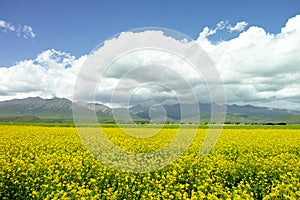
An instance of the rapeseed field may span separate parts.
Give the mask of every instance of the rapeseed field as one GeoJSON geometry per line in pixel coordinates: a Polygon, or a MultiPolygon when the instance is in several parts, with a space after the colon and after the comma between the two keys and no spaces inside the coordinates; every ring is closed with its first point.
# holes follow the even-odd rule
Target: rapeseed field
{"type": "MultiPolygon", "coordinates": [[[[223,129],[221,136],[213,150],[206,156],[200,159],[199,151],[207,130],[199,128],[192,144],[180,158],[163,169],[145,173],[131,173],[119,171],[103,164],[93,157],[82,143],[74,127],[49,127],[0,125],[0,199],[266,199],[300,199],[300,129],[267,129],[260,127],[249,129],[223,129]]],[[[126,135],[119,127],[103,128],[107,136],[114,144],[127,151],[138,152],[149,152],[163,147],[169,143],[176,133],[176,129],[162,129],[157,135],[147,138],[138,138],[126,135]]],[[[146,133],[152,128],[140,128],[140,134],[146,133]]],[[[186,134],[189,134],[190,129],[186,129],[186,134]]]]}

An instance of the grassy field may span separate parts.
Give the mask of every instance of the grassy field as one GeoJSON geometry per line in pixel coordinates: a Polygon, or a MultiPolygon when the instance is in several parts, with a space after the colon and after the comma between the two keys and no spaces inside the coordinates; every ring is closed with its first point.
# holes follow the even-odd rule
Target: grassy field
{"type": "MultiPolygon", "coordinates": [[[[157,124],[110,124],[105,123],[103,124],[83,124],[80,126],[86,126],[97,127],[99,126],[105,128],[115,128],[122,127],[133,128],[137,127],[150,128],[161,128],[161,127],[169,129],[177,129],[180,127],[188,129],[193,128],[206,129],[210,127],[210,125],[206,124],[163,124],[165,125],[157,124]]],[[[278,125],[264,125],[252,124],[254,125],[248,124],[240,124],[236,125],[230,124],[226,124],[221,127],[224,129],[300,129],[300,124],[278,125]]],[[[47,122],[0,122],[0,127],[1,125],[20,126],[33,126],[54,127],[75,127],[77,126],[73,123],[69,123],[47,122]]],[[[212,128],[215,126],[219,127],[219,125],[215,125],[212,124],[211,127],[212,128]]]]}
{"type": "MultiPolygon", "coordinates": [[[[300,199],[300,126],[258,126],[226,125],[214,149],[204,159],[198,156],[208,126],[203,125],[199,128],[192,144],[184,154],[173,163],[162,169],[146,173],[126,173],[108,167],[96,160],[86,149],[72,124],[16,124],[0,124],[0,199],[300,199]]],[[[141,139],[126,135],[122,130],[114,125],[103,125],[103,130],[108,138],[115,144],[126,151],[139,152],[149,152],[163,147],[170,142],[176,133],[178,125],[167,125],[155,136],[141,139]]],[[[156,129],[159,125],[150,125],[135,130],[145,132],[156,129]]],[[[182,127],[188,135],[196,125],[183,125],[182,127]]],[[[134,129],[133,125],[122,125],[126,129],[134,129]]]]}

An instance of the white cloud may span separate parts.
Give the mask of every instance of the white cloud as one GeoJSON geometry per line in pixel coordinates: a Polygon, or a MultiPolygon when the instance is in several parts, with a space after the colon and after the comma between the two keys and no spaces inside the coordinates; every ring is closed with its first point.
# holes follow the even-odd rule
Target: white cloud
{"type": "MultiPolygon", "coordinates": [[[[251,26],[245,30],[246,22],[239,22],[232,26],[227,21],[220,21],[213,30],[205,26],[197,41],[208,54],[217,68],[224,83],[229,103],[251,104],[260,106],[264,105],[278,107],[282,106],[293,109],[300,109],[300,14],[287,21],[280,33],[274,34],[266,32],[262,27],[251,26]],[[214,44],[206,37],[214,34],[220,30],[242,31],[238,36],[232,39],[214,44]]],[[[201,100],[208,98],[207,89],[194,73],[189,72],[189,66],[177,57],[172,56],[164,51],[159,53],[145,50],[130,54],[112,65],[103,77],[101,84],[97,89],[96,97],[102,101],[108,103],[114,89],[118,86],[115,93],[120,101],[130,92],[132,88],[136,88],[136,93],[132,95],[132,100],[139,103],[150,99],[161,103],[166,102],[173,103],[175,94],[187,100],[191,92],[184,84],[183,76],[202,96],[201,100]],[[177,89],[176,94],[160,85],[140,87],[143,82],[163,79],[163,84],[177,89]],[[171,68],[158,67],[158,64],[169,66],[174,66],[171,68]],[[133,68],[144,64],[144,68],[133,68]]],[[[88,56],[88,54],[77,59],[68,53],[52,50],[48,50],[41,53],[33,60],[22,61],[13,66],[6,68],[0,68],[0,100],[26,97],[31,96],[51,97],[55,95],[61,97],[72,98],[74,86],[78,71],[88,56]]],[[[140,33],[128,33],[123,33],[118,37],[135,38],[130,40],[124,39],[116,50],[115,46],[116,38],[104,43],[105,47],[101,51],[102,56],[108,56],[113,52],[122,52],[122,48],[126,47],[129,42],[136,41],[132,44],[138,44],[145,42],[140,33]]],[[[95,78],[95,74],[99,73],[99,65],[95,51],[90,64],[95,65],[81,77],[92,82],[95,78]]],[[[151,42],[161,39],[162,33],[149,31],[144,33],[151,42]]],[[[188,48],[189,42],[180,42],[173,48],[188,48]]],[[[1,28],[4,23],[0,21],[1,28]]]]}
{"type": "Polygon", "coordinates": [[[232,27],[231,25],[226,28],[229,29],[230,32],[234,32],[235,31],[239,32],[243,31],[248,24],[247,22],[243,21],[239,22],[237,22],[235,26],[232,27]]]}
{"type": "Polygon", "coordinates": [[[233,26],[227,21],[223,21],[223,20],[217,23],[215,28],[213,29],[208,28],[210,27],[206,27],[201,31],[203,32],[200,32],[198,40],[204,41],[202,40],[204,40],[209,36],[216,34],[218,31],[222,30],[227,29],[230,33],[235,31],[238,32],[242,32],[248,24],[248,23],[244,21],[239,22],[235,23],[237,24],[233,26]]]}
{"type": "MultiPolygon", "coordinates": [[[[148,31],[135,33],[129,32],[122,33],[116,38],[106,42],[102,47],[95,51],[87,61],[85,71],[81,72],[82,82],[77,89],[79,96],[75,99],[84,100],[91,99],[89,95],[92,91],[87,90],[87,88],[94,88],[93,82],[97,81],[101,73],[101,82],[96,95],[97,100],[106,103],[110,103],[112,95],[114,103],[121,105],[128,105],[131,97],[135,103],[143,103],[151,101],[158,103],[170,102],[171,98],[173,103],[178,103],[172,94],[172,90],[176,91],[176,97],[181,98],[180,102],[185,101],[190,101],[194,98],[193,91],[189,91],[188,88],[194,87],[198,84],[203,84],[203,80],[197,73],[190,63],[186,62],[182,57],[176,56],[175,52],[182,51],[187,58],[195,56],[198,51],[191,51],[196,45],[186,40],[177,40],[167,36],[161,31],[148,31]],[[118,58],[106,69],[105,59],[110,60],[111,54],[113,54],[112,58],[118,58]],[[141,47],[151,47],[154,45],[156,49],[150,48],[141,49],[141,47]],[[165,50],[164,45],[168,44],[168,50],[165,50]],[[147,84],[153,82],[155,86],[150,86],[147,84]],[[141,90],[134,90],[139,87],[141,90]],[[136,94],[134,91],[140,91],[136,94]],[[157,85],[164,87],[157,87],[157,85]]],[[[204,58],[200,61],[205,62],[204,58]]]]}
{"type": "Polygon", "coordinates": [[[5,31],[9,30],[10,31],[15,31],[15,27],[9,23],[3,20],[0,20],[0,28],[5,31]]]}
{"type": "Polygon", "coordinates": [[[228,26],[232,26],[229,24],[228,25],[228,21],[220,21],[220,23],[219,21],[214,29],[210,29],[209,27],[205,27],[201,33],[200,31],[199,37],[200,39],[204,39],[208,37],[209,36],[216,34],[219,30],[222,30],[228,27],[228,26]]]}
{"type": "Polygon", "coordinates": [[[233,26],[227,21],[223,21],[223,20],[217,23],[215,28],[211,29],[208,27],[204,27],[204,29],[199,33],[199,37],[197,38],[197,42],[200,43],[203,49],[208,52],[211,52],[215,50],[215,45],[212,45],[212,41],[207,37],[217,34],[217,33],[222,30],[226,30],[231,33],[234,32],[242,32],[248,24],[246,21],[237,22],[235,26],[233,26]]]}
{"type": "Polygon", "coordinates": [[[32,27],[25,25],[24,25],[20,33],[21,34],[23,34],[23,37],[26,38],[34,38],[36,37],[36,33],[34,33],[32,27]]]}
{"type": "Polygon", "coordinates": [[[0,20],[0,30],[4,32],[9,32],[7,31],[15,32],[19,37],[28,38],[34,38],[36,37],[36,33],[33,30],[31,26],[25,25],[21,25],[15,26],[13,25],[9,22],[2,20],[0,20]]]}
{"type": "MultiPolygon", "coordinates": [[[[300,103],[300,43],[300,14],[288,20],[288,21],[278,34],[267,33],[263,28],[252,26],[235,38],[227,41],[223,41],[215,45],[207,39],[199,37],[197,41],[208,53],[214,62],[220,73],[225,85],[229,102],[235,102],[255,104],[258,102],[277,102],[281,101],[280,105],[285,105],[289,103],[299,110],[299,105],[295,107],[294,101],[300,103]]],[[[243,26],[237,24],[232,30],[243,26]]]]}
{"type": "Polygon", "coordinates": [[[6,100],[16,98],[22,98],[32,96],[40,96],[45,98],[54,97],[52,96],[65,97],[71,99],[73,94],[73,89],[77,73],[80,67],[85,60],[86,56],[76,59],[69,54],[51,49],[43,52],[38,55],[36,59],[32,60],[25,60],[20,62],[13,66],[6,68],[0,68],[0,100],[6,100]]]}

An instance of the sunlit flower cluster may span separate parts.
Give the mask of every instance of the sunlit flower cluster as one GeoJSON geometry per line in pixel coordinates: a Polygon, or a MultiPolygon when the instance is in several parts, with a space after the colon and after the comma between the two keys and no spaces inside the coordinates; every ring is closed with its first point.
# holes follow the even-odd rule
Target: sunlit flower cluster
{"type": "MultiPolygon", "coordinates": [[[[199,151],[207,130],[199,129],[193,143],[183,155],[173,163],[160,170],[144,173],[131,173],[118,171],[101,163],[90,154],[78,136],[75,128],[69,127],[6,126],[1,124],[0,129],[0,199],[300,199],[300,131],[296,129],[265,129],[261,128],[253,129],[224,129],[220,138],[214,149],[204,158],[199,158],[199,151]]],[[[110,140],[124,150],[136,152],[148,152],[165,146],[176,134],[176,129],[162,129],[157,135],[147,138],[135,138],[127,135],[118,128],[105,128],[106,134],[110,140]]],[[[149,128],[143,128],[142,131],[147,132],[149,128]]],[[[192,129],[186,129],[186,135],[192,129]]]]}

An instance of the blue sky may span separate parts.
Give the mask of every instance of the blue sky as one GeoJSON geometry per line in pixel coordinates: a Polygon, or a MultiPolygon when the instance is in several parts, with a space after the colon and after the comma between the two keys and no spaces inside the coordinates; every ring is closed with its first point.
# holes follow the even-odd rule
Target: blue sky
{"type": "MultiPolygon", "coordinates": [[[[262,0],[195,1],[180,1],[164,0],[139,1],[135,0],[121,1],[73,1],[67,0],[37,1],[6,0],[0,2],[0,101],[31,96],[40,96],[48,99],[54,96],[72,98],[72,93],[78,72],[90,52],[105,40],[120,32],[142,27],[161,27],[176,30],[193,38],[206,52],[211,58],[219,73],[225,87],[228,103],[248,104],[300,110],[300,0],[262,0]]],[[[145,88],[139,92],[144,98],[148,95],[161,103],[162,91],[152,91],[145,88]]],[[[107,92],[117,80],[108,79],[109,84],[102,89],[107,92]]],[[[103,99],[110,99],[108,93],[103,99]]],[[[126,47],[128,41],[123,41],[126,47]]],[[[183,72],[182,76],[189,76],[183,72]]]]}
{"type": "MultiPolygon", "coordinates": [[[[48,49],[54,49],[68,52],[77,57],[81,56],[90,52],[96,45],[109,37],[122,31],[134,28],[151,26],[158,27],[163,27],[173,29],[188,35],[193,38],[197,38],[202,29],[206,26],[210,27],[222,20],[227,20],[232,24],[244,20],[250,25],[257,25],[263,27],[269,32],[274,33],[278,33],[281,27],[286,23],[287,19],[300,12],[300,2],[297,0],[270,0],[262,1],[258,0],[246,1],[235,0],[223,1],[182,1],[162,0],[140,1],[136,0],[122,1],[111,0],[103,1],[72,1],[68,0],[60,1],[56,0],[52,1],[20,1],[13,0],[9,1],[1,1],[0,12],[0,19],[4,20],[15,26],[22,25],[26,25],[31,26],[37,37],[25,39],[10,32],[6,32],[0,31],[0,67],[10,66],[21,60],[35,58],[38,53],[48,49]]],[[[226,39],[234,36],[232,35],[220,33],[210,38],[213,40],[226,39]]]]}

